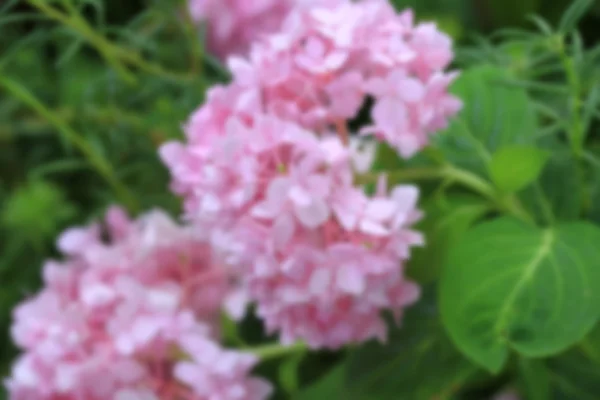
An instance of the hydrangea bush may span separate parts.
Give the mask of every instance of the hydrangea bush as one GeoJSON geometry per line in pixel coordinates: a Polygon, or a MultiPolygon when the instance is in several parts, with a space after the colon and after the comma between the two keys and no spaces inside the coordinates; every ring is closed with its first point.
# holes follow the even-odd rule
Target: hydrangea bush
{"type": "MultiPolygon", "coordinates": [[[[411,9],[399,10],[384,0],[217,1],[195,0],[171,10],[192,44],[190,75],[173,72],[95,32],[74,2],[66,0],[59,5],[31,0],[33,8],[84,36],[114,70],[117,81],[139,86],[138,73],[178,84],[205,97],[180,126],[184,135],[159,135],[154,158],[164,164],[172,193],[181,201],[182,210],[169,213],[145,195],[143,203],[97,149],[11,77],[0,77],[0,87],[41,115],[95,167],[122,205],[108,206],[93,222],[65,230],[55,243],[59,253],[43,265],[41,290],[27,296],[12,312],[11,336],[20,353],[5,381],[8,398],[18,400],[260,400],[273,398],[314,399],[593,399],[598,395],[600,294],[600,163],[596,136],[600,101],[599,50],[585,49],[575,28],[591,4],[584,0],[574,2],[556,28],[535,17],[540,32],[506,31],[499,42],[484,42],[456,53],[452,39],[433,22],[420,22],[411,9]],[[224,78],[219,82],[194,81],[202,68],[224,78]],[[203,54],[197,30],[204,32],[207,48],[216,58],[203,54]]],[[[158,128],[133,120],[154,133],[158,128]]]]}

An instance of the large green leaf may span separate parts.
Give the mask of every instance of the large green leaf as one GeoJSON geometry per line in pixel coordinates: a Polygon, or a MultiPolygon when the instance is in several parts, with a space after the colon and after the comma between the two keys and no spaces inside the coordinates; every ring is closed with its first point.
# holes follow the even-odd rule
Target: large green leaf
{"type": "Polygon", "coordinates": [[[547,206],[553,214],[554,218],[560,221],[572,221],[577,220],[581,217],[584,195],[584,176],[578,161],[568,149],[552,146],[552,154],[540,176],[538,187],[533,186],[523,191],[520,197],[530,210],[539,217],[543,217],[543,207],[547,206]]]}
{"type": "Polygon", "coordinates": [[[565,151],[556,153],[543,172],[541,178],[541,184],[553,207],[554,212],[559,219],[568,220],[574,220],[580,217],[582,205],[582,187],[584,178],[578,164],[578,160],[569,152],[565,151]]]}
{"type": "Polygon", "coordinates": [[[452,394],[461,389],[465,382],[477,372],[478,368],[472,364],[458,352],[444,333],[434,299],[428,295],[420,303],[408,310],[402,322],[401,327],[392,329],[387,344],[369,343],[353,351],[348,361],[346,385],[349,397],[343,399],[364,399],[365,394],[376,400],[429,400],[435,398],[446,399],[452,394]]]}
{"type": "Polygon", "coordinates": [[[532,144],[538,128],[537,117],[527,93],[523,88],[508,85],[506,81],[512,77],[505,69],[484,65],[471,68],[464,71],[451,90],[464,101],[464,108],[458,117],[454,118],[449,128],[446,132],[436,136],[440,148],[453,163],[477,170],[483,174],[494,152],[501,147],[516,144],[525,145],[532,144]]]}
{"type": "Polygon", "coordinates": [[[589,223],[570,223],[552,229],[542,230],[509,218],[503,218],[477,226],[468,232],[452,250],[442,274],[441,285],[441,310],[444,323],[456,345],[473,360],[493,372],[501,371],[511,348],[528,357],[550,356],[564,350],[584,336],[594,325],[600,315],[600,229],[589,223]]]}
{"type": "Polygon", "coordinates": [[[435,196],[423,206],[425,217],[417,228],[425,234],[426,242],[425,247],[415,249],[409,263],[408,274],[414,279],[422,283],[426,283],[438,277],[449,250],[471,226],[476,221],[489,211],[490,206],[480,198],[463,195],[455,195],[451,196],[435,196]]]}

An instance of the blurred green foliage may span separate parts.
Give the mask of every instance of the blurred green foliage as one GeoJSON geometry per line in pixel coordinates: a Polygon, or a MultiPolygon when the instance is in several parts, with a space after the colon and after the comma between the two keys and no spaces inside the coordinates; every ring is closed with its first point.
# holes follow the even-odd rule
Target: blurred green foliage
{"type": "MultiPolygon", "coordinates": [[[[181,124],[203,100],[207,87],[229,78],[218,62],[203,52],[201,35],[184,11],[183,1],[155,0],[53,0],[4,0],[0,5],[0,344],[0,375],[7,373],[14,352],[9,343],[10,311],[16,302],[37,289],[42,261],[56,254],[53,245],[58,232],[70,225],[83,223],[97,216],[112,202],[123,203],[133,214],[152,207],[161,207],[175,213],[179,208],[179,201],[168,192],[168,173],[158,160],[156,149],[163,141],[181,136],[181,124]]],[[[538,13],[552,23],[558,22],[569,0],[393,0],[398,7],[414,7],[419,19],[433,18],[460,42],[459,61],[462,65],[485,62],[501,66],[516,77],[513,83],[530,89],[534,99],[543,95],[545,104],[557,104],[555,108],[539,104],[544,118],[542,131],[553,132],[563,128],[562,122],[569,118],[563,83],[554,84],[560,59],[548,57],[548,37],[528,36],[512,31],[501,39],[489,33],[499,28],[527,26],[526,14],[538,13]]],[[[280,380],[288,393],[295,391],[299,383],[290,378],[301,365],[313,365],[306,376],[301,376],[302,384],[315,379],[316,371],[323,374],[334,355],[316,354],[291,361],[281,370],[264,366],[274,381],[280,380]]],[[[581,23],[582,35],[569,39],[583,48],[599,39],[600,4],[581,23]]],[[[595,57],[591,63],[581,62],[577,83],[583,99],[587,98],[600,75],[595,57]]],[[[600,219],[600,201],[590,202],[590,214],[600,219]]],[[[561,160],[550,160],[548,168],[564,171],[561,160]]],[[[561,190],[549,184],[542,189],[560,196],[561,190]]],[[[590,195],[600,199],[599,184],[590,195]]],[[[557,206],[560,212],[567,212],[563,206],[557,206]]],[[[339,375],[336,369],[332,374],[335,380],[339,375]]],[[[592,151],[588,157],[598,160],[592,151]]],[[[584,122],[589,129],[591,118],[584,122]]],[[[588,129],[596,136],[598,130],[588,129]]]]}
{"type": "Polygon", "coordinates": [[[8,230],[14,235],[31,245],[36,246],[41,250],[43,241],[54,236],[58,227],[65,222],[73,218],[75,214],[75,206],[66,200],[63,192],[53,184],[42,181],[34,181],[17,188],[7,200],[2,210],[0,220],[8,230]]]}

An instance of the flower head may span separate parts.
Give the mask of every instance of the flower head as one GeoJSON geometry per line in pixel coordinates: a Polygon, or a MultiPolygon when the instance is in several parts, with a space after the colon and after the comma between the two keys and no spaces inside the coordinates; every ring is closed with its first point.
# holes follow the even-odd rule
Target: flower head
{"type": "Polygon", "coordinates": [[[154,211],[133,222],[119,209],[113,208],[107,214],[106,223],[71,229],[62,235],[58,242],[66,257],[64,262],[49,261],[44,268],[45,288],[36,296],[20,305],[15,311],[12,331],[16,344],[25,351],[15,365],[7,385],[13,399],[176,399],[264,399],[269,392],[265,382],[245,377],[257,360],[250,356],[224,350],[218,344],[217,314],[231,291],[228,272],[215,262],[208,242],[188,228],[177,225],[162,212],[154,211]],[[190,368],[206,385],[190,382],[190,368]],[[215,358],[226,360],[231,369],[219,368],[215,358]],[[109,240],[102,240],[104,230],[109,240]]]}
{"type": "Polygon", "coordinates": [[[263,36],[277,31],[290,11],[296,7],[305,7],[314,4],[334,4],[345,0],[255,0],[251,1],[243,0],[190,0],[188,5],[189,11],[193,19],[200,22],[205,22],[207,26],[207,37],[209,49],[219,57],[224,58],[233,54],[242,55],[246,53],[253,42],[263,36]]]}
{"type": "Polygon", "coordinates": [[[369,98],[373,100],[371,124],[360,130],[365,134],[370,134],[394,147],[403,157],[410,157],[428,144],[430,135],[445,127],[447,119],[460,111],[461,101],[448,93],[448,87],[458,74],[445,72],[453,56],[451,40],[431,23],[415,24],[411,10],[399,14],[386,1],[373,0],[355,3],[344,2],[335,6],[315,6],[296,10],[289,15],[280,31],[257,42],[252,48],[248,59],[232,57],[228,64],[234,75],[233,85],[240,91],[259,92],[263,111],[300,124],[308,129],[320,131],[327,130],[341,121],[353,119],[369,98]]]}
{"type": "Polygon", "coordinates": [[[392,310],[399,319],[404,308],[419,298],[419,288],[403,276],[403,263],[409,256],[411,247],[422,244],[423,238],[408,227],[421,216],[415,208],[418,191],[412,186],[401,186],[394,188],[391,194],[369,198],[358,187],[333,187],[328,204],[331,211],[312,224],[302,223],[302,219],[288,215],[254,215],[239,223],[238,238],[243,241],[247,249],[247,262],[242,269],[246,279],[248,297],[256,302],[258,315],[263,319],[269,331],[279,332],[285,344],[301,339],[313,347],[338,348],[346,344],[360,342],[374,338],[385,340],[387,329],[381,317],[382,310],[392,310]]]}
{"type": "Polygon", "coordinates": [[[385,337],[386,329],[379,313],[385,309],[400,311],[418,297],[418,288],[403,277],[402,262],[408,257],[411,247],[422,242],[421,236],[409,228],[421,216],[416,209],[418,189],[408,186],[395,187],[390,195],[383,190],[371,199],[353,181],[356,146],[346,146],[337,135],[324,133],[322,138],[296,124],[266,115],[255,114],[251,123],[231,116],[221,135],[213,135],[209,141],[192,141],[186,146],[178,145],[182,155],[167,159],[174,171],[182,160],[192,160],[188,165],[201,167],[188,169],[185,176],[194,176],[189,187],[188,213],[192,220],[202,221],[201,227],[209,220],[213,230],[227,232],[229,242],[236,244],[237,273],[244,285],[247,299],[256,303],[258,313],[270,331],[280,332],[285,342],[304,338],[311,346],[336,348],[346,343],[385,337]]]}

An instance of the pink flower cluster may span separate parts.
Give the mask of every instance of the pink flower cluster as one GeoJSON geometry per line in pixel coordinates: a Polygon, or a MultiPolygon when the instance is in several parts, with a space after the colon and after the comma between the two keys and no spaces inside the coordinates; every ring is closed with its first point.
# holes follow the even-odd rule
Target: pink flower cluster
{"type": "Polygon", "coordinates": [[[171,399],[208,400],[264,400],[270,391],[269,384],[246,376],[257,361],[253,355],[229,351],[218,345],[218,311],[231,291],[227,270],[216,264],[206,238],[199,237],[188,228],[178,226],[160,211],[152,212],[133,222],[119,209],[113,208],[107,214],[105,226],[95,224],[89,227],[72,229],[60,236],[59,247],[67,258],[64,262],[49,261],[44,268],[45,287],[40,293],[17,308],[12,331],[16,344],[25,351],[14,367],[12,376],[6,383],[13,400],[167,400],[171,399]]]}
{"type": "Polygon", "coordinates": [[[258,315],[263,318],[269,331],[280,331],[283,343],[303,338],[310,346],[335,348],[350,342],[359,342],[374,337],[385,337],[385,327],[379,315],[381,309],[391,308],[398,311],[418,298],[418,288],[403,278],[401,262],[409,256],[409,247],[423,243],[421,236],[407,228],[420,217],[416,207],[418,192],[413,186],[397,186],[389,196],[383,186],[376,197],[369,198],[361,188],[354,186],[350,151],[335,134],[319,137],[295,124],[265,115],[255,115],[250,126],[232,116],[219,136],[197,135],[208,141],[184,146],[175,142],[162,147],[163,160],[175,171],[175,187],[188,195],[188,208],[193,219],[211,227],[213,231],[225,233],[224,246],[238,263],[238,271],[245,283],[249,299],[257,304],[258,315]]]}
{"type": "Polygon", "coordinates": [[[286,17],[294,7],[305,7],[315,4],[332,4],[339,3],[344,0],[190,0],[188,5],[189,11],[193,19],[199,22],[205,22],[207,26],[207,44],[211,52],[223,59],[230,55],[245,55],[253,42],[265,35],[278,31],[286,17]]]}
{"type": "Polygon", "coordinates": [[[366,0],[361,2],[296,9],[286,20],[281,31],[256,42],[247,59],[232,56],[228,62],[234,76],[232,83],[209,90],[206,104],[193,114],[185,128],[187,143],[167,143],[160,152],[173,175],[173,190],[184,197],[187,216],[204,230],[208,226],[229,263],[236,265],[246,296],[271,332],[279,332],[284,344],[301,338],[313,347],[339,348],[343,344],[385,337],[387,331],[379,313],[390,308],[399,318],[403,308],[418,299],[419,287],[404,278],[403,267],[412,247],[424,243],[421,235],[409,228],[421,216],[417,209],[418,189],[412,186],[397,186],[387,190],[383,181],[374,197],[355,184],[356,166],[366,161],[355,156],[354,145],[349,143],[348,123],[371,98],[371,121],[360,129],[361,136],[370,135],[396,148],[406,158],[427,145],[429,136],[446,125],[448,118],[460,110],[461,102],[446,91],[456,74],[443,72],[452,59],[451,41],[432,24],[414,24],[411,11],[399,14],[384,1],[366,0]]]}
{"type": "Polygon", "coordinates": [[[368,99],[372,99],[371,123],[361,129],[361,134],[369,134],[397,149],[402,156],[410,157],[428,144],[430,135],[446,127],[448,118],[460,110],[461,102],[447,92],[448,87],[458,74],[445,72],[453,56],[450,38],[436,29],[433,23],[415,24],[411,10],[399,14],[384,0],[366,0],[357,4],[344,2],[336,6],[316,6],[304,9],[297,9],[288,16],[280,32],[255,43],[248,58],[233,57],[229,58],[229,66],[234,75],[234,83],[225,88],[215,88],[202,114],[204,118],[214,123],[223,117],[223,108],[250,118],[259,110],[299,124],[318,133],[334,127],[343,127],[346,121],[355,117],[368,99]]]}

